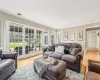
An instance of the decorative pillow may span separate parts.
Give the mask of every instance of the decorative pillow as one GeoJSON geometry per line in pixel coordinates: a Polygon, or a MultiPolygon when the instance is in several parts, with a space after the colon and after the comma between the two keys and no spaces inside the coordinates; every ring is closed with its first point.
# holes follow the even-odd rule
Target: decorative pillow
{"type": "Polygon", "coordinates": [[[58,48],[61,48],[63,53],[64,53],[64,46],[58,46],[58,48]]]}
{"type": "Polygon", "coordinates": [[[64,46],[57,46],[59,47],[55,47],[55,52],[57,52],[63,54],[64,54],[64,46]]]}
{"type": "Polygon", "coordinates": [[[64,46],[57,46],[60,48],[64,48],[64,46]]]}
{"type": "Polygon", "coordinates": [[[58,51],[58,47],[55,47],[55,52],[58,51]]]}
{"type": "Polygon", "coordinates": [[[81,52],[81,48],[73,48],[70,54],[75,55],[80,52],[81,52]]]}
{"type": "Polygon", "coordinates": [[[3,58],[2,50],[0,50],[0,59],[3,58]]]}

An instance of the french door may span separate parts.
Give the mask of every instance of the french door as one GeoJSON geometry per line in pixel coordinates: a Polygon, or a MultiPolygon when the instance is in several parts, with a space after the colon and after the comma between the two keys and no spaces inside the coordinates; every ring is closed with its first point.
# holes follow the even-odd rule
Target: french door
{"type": "Polygon", "coordinates": [[[24,49],[25,53],[25,54],[29,54],[33,52],[34,52],[35,48],[34,47],[35,42],[34,41],[34,29],[26,28],[25,29],[25,35],[23,35],[24,37],[24,47],[25,51],[24,49]]]}
{"type": "Polygon", "coordinates": [[[22,26],[16,25],[10,25],[9,28],[9,51],[11,52],[15,52],[16,51],[17,52],[19,56],[23,55],[23,37],[22,33],[23,35],[23,30],[22,26]]]}
{"type": "Polygon", "coordinates": [[[100,51],[100,30],[89,30],[91,31],[87,31],[87,49],[95,49],[99,51],[100,51]]]}
{"type": "Polygon", "coordinates": [[[35,50],[37,51],[41,51],[42,49],[42,31],[40,30],[36,30],[36,46],[35,50]]]}
{"type": "Polygon", "coordinates": [[[42,39],[43,41],[42,36],[42,30],[37,29],[33,27],[24,25],[16,24],[10,24],[9,27],[9,51],[12,52],[17,52],[19,57],[23,58],[23,57],[31,55],[33,55],[35,52],[43,50],[41,49],[42,47],[42,39]]]}
{"type": "Polygon", "coordinates": [[[48,32],[44,32],[43,36],[44,34],[44,46],[48,46],[48,32]]]}

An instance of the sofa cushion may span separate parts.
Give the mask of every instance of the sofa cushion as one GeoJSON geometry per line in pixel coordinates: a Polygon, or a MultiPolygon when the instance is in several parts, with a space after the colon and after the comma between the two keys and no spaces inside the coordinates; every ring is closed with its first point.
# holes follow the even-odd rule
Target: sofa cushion
{"type": "Polygon", "coordinates": [[[81,52],[81,48],[73,48],[70,54],[75,55],[80,52],[81,52]]]}
{"type": "Polygon", "coordinates": [[[64,55],[58,52],[54,52],[54,53],[49,56],[51,57],[55,57],[53,58],[62,59],[60,58],[64,55]]]}
{"type": "Polygon", "coordinates": [[[89,71],[87,74],[87,79],[85,80],[100,80],[100,74],[93,72],[89,71]]]}
{"type": "Polygon", "coordinates": [[[11,59],[3,59],[5,60],[0,60],[0,75],[8,69],[9,69],[10,66],[15,65],[15,61],[11,59]]]}
{"type": "Polygon", "coordinates": [[[76,57],[72,55],[68,54],[64,54],[62,57],[62,61],[63,60],[67,62],[71,62],[74,63],[76,61],[76,57]]]}
{"type": "Polygon", "coordinates": [[[70,54],[69,51],[69,49],[67,48],[65,48],[64,51],[65,54],[70,54]]]}
{"type": "Polygon", "coordinates": [[[3,59],[3,54],[1,49],[0,52],[0,61],[1,59],[2,57],[3,59]]]}

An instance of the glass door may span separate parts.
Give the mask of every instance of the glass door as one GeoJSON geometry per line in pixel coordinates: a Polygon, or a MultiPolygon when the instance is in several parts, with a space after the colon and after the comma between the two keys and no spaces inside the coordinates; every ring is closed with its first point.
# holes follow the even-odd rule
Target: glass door
{"type": "Polygon", "coordinates": [[[25,50],[25,54],[29,54],[34,51],[34,46],[35,42],[34,37],[34,29],[26,28],[25,29],[25,45],[24,43],[25,50]]]}
{"type": "Polygon", "coordinates": [[[51,35],[51,43],[53,46],[54,42],[54,35],[51,35]]]}
{"type": "Polygon", "coordinates": [[[36,30],[36,49],[34,50],[39,51],[41,51],[42,47],[42,42],[41,44],[42,40],[42,31],[38,30],[36,30]]]}
{"type": "Polygon", "coordinates": [[[44,32],[43,36],[44,34],[44,46],[48,46],[48,32],[44,32]]]}
{"type": "Polygon", "coordinates": [[[22,27],[13,25],[10,25],[9,32],[9,46],[10,50],[9,48],[10,52],[17,52],[19,56],[22,55],[23,51],[22,48],[23,50],[23,42],[22,38],[23,38],[22,34],[23,30],[22,32],[22,27]]]}
{"type": "Polygon", "coordinates": [[[9,26],[9,44],[8,42],[9,46],[9,51],[12,52],[17,52],[19,57],[20,58],[27,57],[33,55],[35,55],[35,52],[43,50],[42,49],[42,30],[39,30],[35,28],[34,30],[34,28],[30,26],[22,25],[14,23],[11,23],[9,26]]]}

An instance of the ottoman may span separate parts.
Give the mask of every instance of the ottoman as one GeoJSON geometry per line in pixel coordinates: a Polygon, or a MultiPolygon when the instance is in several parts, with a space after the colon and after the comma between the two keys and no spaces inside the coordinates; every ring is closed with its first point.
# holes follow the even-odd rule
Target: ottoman
{"type": "Polygon", "coordinates": [[[61,80],[65,77],[66,73],[66,69],[67,65],[66,62],[59,60],[59,63],[56,65],[48,68],[48,70],[43,76],[45,79],[49,80],[53,79],[51,80],[61,80]],[[50,78],[52,79],[49,79],[50,78]]]}
{"type": "MultiPolygon", "coordinates": [[[[62,61],[63,60],[58,60],[58,63],[55,65],[49,66],[46,72],[45,71],[42,77],[46,79],[47,80],[61,80],[65,77],[66,73],[66,68],[67,66],[66,62],[62,61]]],[[[38,59],[42,61],[43,59],[43,58],[39,59],[41,58],[38,59]]],[[[37,64],[42,64],[40,62],[37,64]]],[[[46,59],[44,59],[44,60],[45,60],[46,59]]]]}

